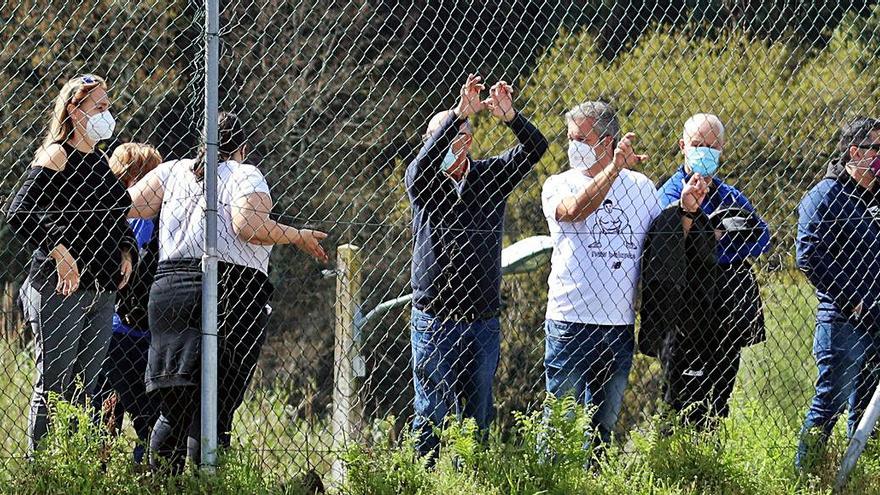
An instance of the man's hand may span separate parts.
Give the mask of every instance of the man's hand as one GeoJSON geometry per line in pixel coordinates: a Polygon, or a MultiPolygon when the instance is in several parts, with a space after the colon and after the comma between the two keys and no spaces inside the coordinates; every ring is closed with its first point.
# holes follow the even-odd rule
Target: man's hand
{"type": "Polygon", "coordinates": [[[326,264],[330,259],[319,242],[326,238],[327,234],[323,232],[309,229],[298,229],[298,238],[296,238],[294,244],[301,250],[310,255],[318,261],[326,264]]]}
{"type": "Polygon", "coordinates": [[[489,97],[481,103],[491,110],[493,116],[505,122],[510,122],[516,116],[516,112],[513,106],[513,88],[506,81],[501,81],[490,87],[489,97]]]}
{"type": "Polygon", "coordinates": [[[626,134],[622,140],[618,144],[614,152],[613,162],[618,171],[625,168],[630,168],[648,159],[648,155],[643,155],[635,154],[633,147],[633,143],[636,139],[636,134],[631,132],[626,134]]]}
{"type": "Polygon", "coordinates": [[[698,211],[708,192],[708,187],[699,173],[694,173],[688,181],[684,185],[681,197],[681,205],[682,209],[688,212],[694,213],[698,211]]]}
{"type": "Polygon", "coordinates": [[[864,305],[863,301],[860,301],[858,305],[853,308],[852,313],[857,318],[861,318],[864,310],[864,305]]]}
{"type": "Polygon", "coordinates": [[[459,105],[455,108],[458,119],[465,119],[480,112],[485,108],[481,96],[481,91],[485,89],[480,76],[473,74],[469,74],[466,82],[461,88],[459,105]]]}

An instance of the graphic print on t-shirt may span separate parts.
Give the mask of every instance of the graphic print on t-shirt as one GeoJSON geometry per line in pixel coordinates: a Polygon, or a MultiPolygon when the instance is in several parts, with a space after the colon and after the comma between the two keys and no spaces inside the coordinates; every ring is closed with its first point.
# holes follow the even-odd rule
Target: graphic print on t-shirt
{"type": "Polygon", "coordinates": [[[639,261],[645,235],[660,209],[653,183],[645,175],[624,169],[612,185],[596,211],[577,221],[558,220],[556,213],[561,202],[584,191],[593,179],[579,170],[569,170],[548,178],[542,188],[542,208],[554,246],[548,283],[547,319],[598,325],[629,325],[635,322],[634,302],[639,278],[639,261]]]}
{"type": "Polygon", "coordinates": [[[594,222],[591,230],[593,242],[587,246],[590,248],[600,248],[606,243],[610,243],[611,237],[616,236],[621,236],[627,249],[634,250],[638,247],[635,241],[629,219],[625,212],[620,208],[614,206],[614,202],[610,199],[606,199],[599,210],[594,213],[594,222]]]}

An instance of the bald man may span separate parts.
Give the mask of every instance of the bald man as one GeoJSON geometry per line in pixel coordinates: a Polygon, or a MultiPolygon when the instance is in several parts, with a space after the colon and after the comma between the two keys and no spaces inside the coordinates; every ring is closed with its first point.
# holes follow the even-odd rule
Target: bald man
{"type": "Polygon", "coordinates": [[[704,214],[710,219],[709,225],[715,228],[715,244],[718,280],[713,284],[708,280],[686,290],[715,292],[713,307],[690,308],[686,310],[718,311],[719,328],[695,329],[694,334],[676,341],[667,341],[662,357],[666,384],[666,401],[677,411],[689,410],[688,419],[700,426],[714,426],[714,418],[727,416],[729,399],[739,367],[741,349],[764,340],[764,319],[757,282],[749,261],[769,250],[770,235],[768,227],[745,196],[736,188],[726,183],[718,176],[725,145],[725,127],[716,115],[700,113],[686,120],[679,146],[685,161],[657,192],[662,207],[679,204],[684,232],[688,232],[696,216],[704,214]],[[721,220],[729,211],[742,218],[747,230],[725,231],[721,220]],[[689,182],[697,200],[682,197],[683,190],[689,182]]]}
{"type": "Polygon", "coordinates": [[[438,443],[432,428],[441,425],[448,415],[473,418],[484,432],[494,416],[492,385],[500,353],[500,300],[502,228],[507,197],[540,159],[549,145],[543,135],[513,107],[512,88],[503,81],[493,86],[485,100],[480,96],[484,87],[479,76],[470,75],[461,89],[459,105],[454,109],[437,114],[430,121],[422,149],[406,169],[405,183],[413,214],[412,304],[411,337],[415,395],[414,430],[418,438],[417,449],[423,455],[435,452],[438,443]],[[498,156],[477,160],[468,154],[474,137],[468,119],[486,109],[513,131],[520,144],[498,156]]]}

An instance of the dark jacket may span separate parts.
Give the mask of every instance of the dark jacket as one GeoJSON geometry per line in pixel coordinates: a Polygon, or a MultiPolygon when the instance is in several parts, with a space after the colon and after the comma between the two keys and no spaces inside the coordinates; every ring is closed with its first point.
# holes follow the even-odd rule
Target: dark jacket
{"type": "MultiPolygon", "coordinates": [[[[716,249],[720,265],[736,264],[749,258],[757,257],[766,252],[770,249],[771,239],[770,231],[765,221],[760,218],[754,207],[744,194],[735,187],[724,182],[717,176],[712,176],[712,185],[706,197],[701,205],[701,209],[712,218],[717,210],[733,208],[747,212],[757,231],[752,233],[748,236],[735,236],[727,235],[718,241],[716,249]]],[[[684,166],[680,166],[675,173],[658,188],[658,194],[660,201],[661,207],[665,207],[671,203],[680,199],[684,185],[692,176],[685,171],[684,166]]]]}
{"type": "Polygon", "coordinates": [[[763,341],[765,337],[762,305],[756,279],[750,265],[745,261],[730,265],[719,265],[717,258],[717,243],[714,230],[723,226],[700,211],[688,235],[683,235],[679,202],[673,202],[654,220],[646,237],[642,258],[640,324],[638,348],[643,354],[658,357],[664,341],[671,336],[678,345],[698,346],[703,349],[726,348],[739,348],[763,341]]]}
{"type": "Polygon", "coordinates": [[[880,315],[880,277],[880,204],[874,194],[856,183],[838,161],[831,161],[825,177],[806,194],[799,205],[796,248],[797,265],[805,274],[815,288],[818,301],[817,320],[824,321],[852,318],[856,305],[863,304],[862,321],[872,327],[880,315]]]}
{"type": "Polygon", "coordinates": [[[714,306],[718,266],[715,253],[716,243],[714,232],[707,215],[701,211],[694,220],[691,231],[685,237],[681,223],[681,215],[678,202],[674,202],[664,209],[652,223],[646,238],[642,256],[640,324],[638,336],[638,349],[641,353],[659,358],[661,347],[669,334],[693,337],[701,337],[707,334],[709,329],[718,329],[718,312],[704,310],[714,306]]]}
{"type": "Polygon", "coordinates": [[[411,273],[414,307],[441,316],[461,316],[465,319],[483,319],[497,314],[500,309],[501,249],[503,222],[507,197],[540,159],[548,147],[547,139],[519,112],[507,125],[514,133],[520,144],[498,156],[472,161],[462,184],[458,185],[441,170],[441,163],[462,122],[451,116],[427,142],[406,170],[405,182],[412,209],[413,255],[411,273]]]}

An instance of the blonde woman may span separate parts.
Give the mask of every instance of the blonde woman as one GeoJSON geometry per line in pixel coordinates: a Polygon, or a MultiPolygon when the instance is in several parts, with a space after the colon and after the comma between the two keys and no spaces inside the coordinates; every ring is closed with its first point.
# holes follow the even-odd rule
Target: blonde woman
{"type": "MultiPolygon", "coordinates": [[[[133,462],[139,465],[143,460],[151,429],[159,417],[157,404],[147,396],[144,379],[150,343],[147,309],[150,286],[156,269],[158,254],[158,220],[138,219],[128,220],[139,246],[139,259],[128,285],[118,293],[116,311],[113,317],[113,331],[106,358],[102,367],[100,385],[93,401],[95,408],[102,411],[103,423],[114,437],[120,433],[126,412],[130,415],[131,423],[138,440],[132,454],[133,462]]],[[[158,166],[162,160],[160,153],[150,145],[139,143],[126,143],[117,147],[110,158],[110,167],[114,175],[127,187],[132,187],[138,180],[158,166]]]]}
{"type": "Polygon", "coordinates": [[[7,214],[9,226],[34,248],[28,280],[22,291],[23,306],[36,338],[36,376],[29,417],[29,447],[32,452],[49,429],[47,398],[51,391],[71,401],[82,403],[94,390],[112,330],[112,320],[116,291],[127,283],[138,246],[125,217],[132,204],[125,187],[111,172],[106,155],[96,148],[97,142],[111,138],[116,124],[111,114],[106,82],[95,74],[74,77],[64,85],[55,102],[47,135],[10,206],[7,214]]]}

